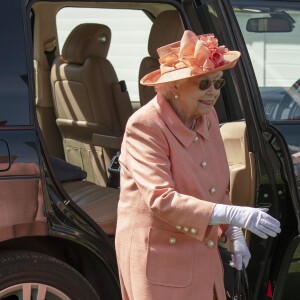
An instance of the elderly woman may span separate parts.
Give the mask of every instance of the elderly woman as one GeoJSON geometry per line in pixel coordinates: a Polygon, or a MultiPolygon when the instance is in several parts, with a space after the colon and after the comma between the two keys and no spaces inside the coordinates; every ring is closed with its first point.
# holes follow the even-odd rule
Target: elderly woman
{"type": "Polygon", "coordinates": [[[219,46],[216,38],[212,34],[196,36],[192,31],[185,31],[180,42],[162,47],[157,50],[160,57],[160,69],[145,76],[140,82],[145,85],[155,86],[157,93],[155,98],[132,115],[128,122],[121,150],[121,191],[118,209],[118,218],[116,238],[116,247],[123,300],[182,300],[225,300],[222,263],[218,250],[218,239],[226,235],[232,244],[232,266],[241,269],[243,264],[247,266],[250,256],[241,228],[245,228],[264,238],[275,235],[281,231],[279,222],[260,209],[241,207],[231,205],[227,189],[229,182],[229,170],[219,129],[218,119],[214,106],[226,81],[222,78],[224,70],[234,67],[240,55],[238,51],[229,51],[223,46],[219,46]]]}

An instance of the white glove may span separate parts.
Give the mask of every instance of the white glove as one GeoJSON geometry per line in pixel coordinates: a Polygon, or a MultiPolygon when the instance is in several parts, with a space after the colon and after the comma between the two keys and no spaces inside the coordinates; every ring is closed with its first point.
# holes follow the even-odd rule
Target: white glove
{"type": "Polygon", "coordinates": [[[266,213],[269,210],[266,208],[256,208],[241,206],[227,205],[221,204],[217,204],[213,210],[209,224],[211,225],[224,224],[231,224],[240,227],[245,228],[249,230],[260,237],[265,239],[269,236],[275,237],[279,233],[281,232],[280,226],[280,222],[266,213]]]}
{"type": "Polygon", "coordinates": [[[244,263],[245,268],[247,267],[251,256],[242,231],[241,228],[231,225],[230,224],[225,232],[225,233],[230,242],[230,249],[233,254],[231,256],[232,261],[230,262],[230,266],[231,266],[239,270],[241,270],[244,263]]]}

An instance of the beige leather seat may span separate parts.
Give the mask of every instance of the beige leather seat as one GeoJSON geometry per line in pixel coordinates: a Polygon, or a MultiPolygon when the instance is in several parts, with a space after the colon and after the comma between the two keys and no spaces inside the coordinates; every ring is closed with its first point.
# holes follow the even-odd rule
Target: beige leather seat
{"type": "Polygon", "coordinates": [[[106,234],[111,235],[115,235],[116,226],[117,218],[117,208],[119,196],[119,190],[117,189],[106,187],[101,187],[93,183],[84,181],[78,181],[74,182],[68,182],[63,184],[64,188],[74,202],[86,213],[103,229],[106,234]]]}
{"type": "MultiPolygon", "coordinates": [[[[146,74],[160,68],[157,51],[158,48],[167,44],[175,42],[181,39],[182,35],[184,31],[184,27],[179,12],[174,10],[170,11],[165,11],[159,14],[154,21],[149,35],[148,45],[148,49],[149,57],[146,57],[141,61],[139,73],[139,80],[146,74]]],[[[153,87],[149,87],[139,84],[139,90],[140,102],[141,106],[145,104],[149,101],[155,96],[155,92],[153,87]]]]}
{"type": "Polygon", "coordinates": [[[55,59],[51,72],[51,80],[54,104],[56,115],[56,121],[61,133],[66,161],[78,166],[87,172],[87,180],[106,187],[109,175],[107,170],[110,160],[119,148],[126,123],[132,112],[132,106],[127,91],[122,91],[116,74],[112,65],[106,58],[110,46],[111,32],[107,26],[100,24],[81,24],[72,31],[64,44],[61,56],[55,59]]]}

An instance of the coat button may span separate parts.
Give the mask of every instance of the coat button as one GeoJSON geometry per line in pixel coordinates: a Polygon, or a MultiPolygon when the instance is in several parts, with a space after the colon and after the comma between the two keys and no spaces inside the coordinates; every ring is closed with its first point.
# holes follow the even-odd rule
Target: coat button
{"type": "Polygon", "coordinates": [[[189,231],[189,228],[187,227],[183,227],[183,231],[186,233],[190,232],[189,231]]]}
{"type": "Polygon", "coordinates": [[[182,226],[178,225],[176,227],[177,230],[182,230],[182,226]]]}
{"type": "Polygon", "coordinates": [[[201,163],[201,166],[204,170],[206,168],[207,164],[207,163],[204,159],[201,163]]]}
{"type": "Polygon", "coordinates": [[[214,242],[211,240],[210,239],[207,243],[208,248],[213,248],[214,246],[214,242]]]}
{"type": "Polygon", "coordinates": [[[212,195],[216,193],[216,188],[213,186],[212,186],[209,191],[210,191],[211,196],[212,195]]]}
{"type": "Polygon", "coordinates": [[[177,241],[175,237],[171,237],[170,239],[169,237],[169,244],[172,245],[176,244],[177,241]]]}
{"type": "Polygon", "coordinates": [[[191,228],[190,232],[192,233],[190,234],[197,234],[198,232],[198,230],[194,228],[191,228]]]}
{"type": "Polygon", "coordinates": [[[198,142],[199,138],[197,135],[193,140],[194,143],[198,142]]]}

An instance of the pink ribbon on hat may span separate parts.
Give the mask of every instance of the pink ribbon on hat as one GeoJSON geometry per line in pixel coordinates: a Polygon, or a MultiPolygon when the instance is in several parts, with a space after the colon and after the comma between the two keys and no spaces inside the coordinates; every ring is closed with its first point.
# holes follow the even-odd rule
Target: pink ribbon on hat
{"type": "Polygon", "coordinates": [[[183,35],[181,41],[170,45],[170,47],[162,47],[157,50],[160,57],[159,61],[160,63],[161,74],[163,74],[184,68],[191,68],[191,74],[201,74],[205,70],[212,70],[222,66],[226,63],[223,57],[224,53],[228,52],[228,49],[223,46],[218,46],[218,41],[213,34],[206,34],[198,36],[193,31],[186,30],[183,35]]]}

